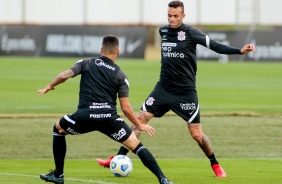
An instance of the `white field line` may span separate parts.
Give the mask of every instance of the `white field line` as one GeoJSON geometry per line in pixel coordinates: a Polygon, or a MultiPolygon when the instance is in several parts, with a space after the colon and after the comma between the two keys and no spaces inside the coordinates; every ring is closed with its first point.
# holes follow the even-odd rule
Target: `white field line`
{"type": "MultiPolygon", "coordinates": [[[[74,181],[89,183],[105,184],[114,184],[116,183],[112,183],[100,181],[90,180],[86,180],[74,178],[64,178],[65,180],[74,181]]],[[[0,173],[0,175],[12,176],[19,177],[27,177],[36,178],[40,179],[39,176],[30,175],[22,174],[5,173],[4,173],[0,173]]]]}

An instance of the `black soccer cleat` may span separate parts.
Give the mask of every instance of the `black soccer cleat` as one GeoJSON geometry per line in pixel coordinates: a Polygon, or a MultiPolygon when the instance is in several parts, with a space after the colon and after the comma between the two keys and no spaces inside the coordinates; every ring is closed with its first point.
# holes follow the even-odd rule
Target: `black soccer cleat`
{"type": "Polygon", "coordinates": [[[50,173],[46,174],[40,174],[40,178],[45,181],[47,182],[51,182],[57,184],[64,184],[64,175],[62,174],[58,177],[55,176],[54,170],[51,170],[50,173]]]}

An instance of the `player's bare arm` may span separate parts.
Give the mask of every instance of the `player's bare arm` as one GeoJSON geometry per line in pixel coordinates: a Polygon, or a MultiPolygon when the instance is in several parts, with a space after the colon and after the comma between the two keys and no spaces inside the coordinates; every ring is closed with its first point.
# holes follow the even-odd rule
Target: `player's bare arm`
{"type": "Polygon", "coordinates": [[[125,116],[136,126],[142,131],[146,131],[150,136],[155,135],[155,130],[150,126],[149,125],[140,123],[138,119],[136,117],[133,110],[131,105],[130,105],[128,97],[123,97],[125,98],[119,98],[121,108],[125,116]]]}
{"type": "Polygon", "coordinates": [[[43,89],[39,89],[38,88],[37,93],[42,94],[44,94],[51,90],[54,90],[57,85],[62,83],[66,81],[69,78],[73,77],[74,75],[73,71],[70,69],[67,70],[62,72],[54,79],[53,80],[53,81],[44,88],[43,89]]]}

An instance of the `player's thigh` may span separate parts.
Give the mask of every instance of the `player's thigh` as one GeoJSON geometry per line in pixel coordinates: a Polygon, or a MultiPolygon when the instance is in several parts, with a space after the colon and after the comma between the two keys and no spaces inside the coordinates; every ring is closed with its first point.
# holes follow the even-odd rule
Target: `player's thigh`
{"type": "Polygon", "coordinates": [[[175,95],[174,98],[171,103],[171,109],[178,115],[187,122],[190,123],[200,123],[200,109],[197,94],[196,92],[192,92],[190,93],[186,93],[182,95],[175,95]]]}
{"type": "Polygon", "coordinates": [[[66,115],[59,120],[59,124],[62,129],[69,134],[74,135],[82,134],[94,131],[96,130],[96,126],[95,128],[96,123],[93,122],[93,120],[87,119],[89,117],[87,114],[86,118],[82,118],[83,117],[77,118],[75,114],[70,114],[72,115],[66,115]]]}
{"type": "Polygon", "coordinates": [[[154,89],[147,98],[143,104],[140,110],[142,110],[152,114],[156,117],[162,117],[165,113],[169,111],[170,109],[169,101],[170,95],[160,84],[157,84],[154,89]]]}
{"type": "Polygon", "coordinates": [[[123,142],[128,139],[132,132],[131,128],[126,124],[122,118],[117,118],[117,119],[109,121],[105,121],[99,124],[99,126],[97,130],[106,135],[112,139],[118,142],[123,142]]]}

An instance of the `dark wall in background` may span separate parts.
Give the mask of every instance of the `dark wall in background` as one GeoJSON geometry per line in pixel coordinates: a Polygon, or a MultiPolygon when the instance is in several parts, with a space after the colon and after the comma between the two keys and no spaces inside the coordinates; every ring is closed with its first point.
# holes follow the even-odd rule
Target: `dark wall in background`
{"type": "Polygon", "coordinates": [[[103,37],[108,34],[112,34],[118,36],[120,43],[120,58],[144,58],[147,34],[147,28],[143,26],[129,26],[131,27],[123,26],[0,26],[0,55],[10,55],[33,56],[52,56],[75,57],[92,57],[100,55],[100,50],[103,37]]]}

